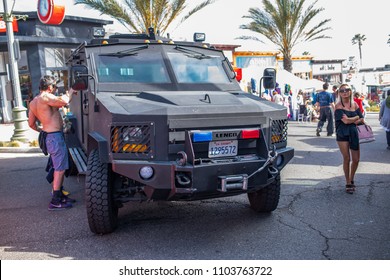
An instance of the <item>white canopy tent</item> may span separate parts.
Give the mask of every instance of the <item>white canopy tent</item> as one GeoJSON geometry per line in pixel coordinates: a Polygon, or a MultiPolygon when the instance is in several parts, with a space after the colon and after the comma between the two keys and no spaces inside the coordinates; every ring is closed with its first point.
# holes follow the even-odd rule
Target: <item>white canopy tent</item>
{"type": "MultiPolygon", "coordinates": [[[[287,71],[283,69],[277,69],[276,76],[276,82],[278,83],[281,90],[282,94],[288,94],[285,91],[285,84],[289,85],[292,94],[291,103],[293,112],[293,117],[295,118],[298,109],[297,98],[298,93],[300,90],[314,92],[318,90],[322,90],[324,82],[316,79],[306,80],[307,79],[302,79],[287,71]]],[[[242,69],[242,84],[243,90],[251,80],[253,78],[256,82],[256,91],[259,92],[260,88],[259,84],[260,80],[263,75],[264,69],[269,67],[258,66],[252,65],[242,69]]],[[[261,90],[264,92],[264,89],[261,90]]]]}
{"type": "Polygon", "coordinates": [[[322,90],[324,82],[321,81],[316,79],[306,80],[307,79],[302,79],[287,71],[282,69],[281,69],[277,71],[277,77],[276,79],[280,86],[284,86],[285,84],[289,84],[293,90],[294,91],[305,90],[312,89],[313,91],[318,90],[322,90]]]}
{"type": "MultiPolygon", "coordinates": [[[[278,69],[276,73],[276,81],[279,85],[283,93],[285,84],[289,84],[293,92],[295,91],[297,92],[300,90],[321,90],[324,82],[316,79],[306,80],[307,79],[302,79],[287,71],[283,69],[278,69]]],[[[246,83],[250,82],[252,78],[256,80],[257,86],[256,90],[259,91],[259,84],[260,80],[263,75],[264,69],[269,67],[258,66],[254,66],[252,65],[242,69],[242,82],[246,83]]]]}

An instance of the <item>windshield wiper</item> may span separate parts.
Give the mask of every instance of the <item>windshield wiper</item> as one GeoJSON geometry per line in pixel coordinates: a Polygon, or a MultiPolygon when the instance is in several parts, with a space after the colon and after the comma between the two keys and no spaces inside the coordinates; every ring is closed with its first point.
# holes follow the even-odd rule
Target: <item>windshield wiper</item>
{"type": "Polygon", "coordinates": [[[128,56],[137,55],[137,52],[141,50],[146,49],[150,46],[148,45],[143,45],[138,47],[126,50],[116,52],[112,53],[109,53],[99,54],[99,56],[112,56],[121,58],[122,57],[128,56]]]}
{"type": "Polygon", "coordinates": [[[209,59],[213,57],[204,54],[200,52],[198,52],[194,50],[179,46],[176,46],[175,49],[184,53],[186,53],[186,57],[187,56],[191,58],[200,59],[209,59]]]}

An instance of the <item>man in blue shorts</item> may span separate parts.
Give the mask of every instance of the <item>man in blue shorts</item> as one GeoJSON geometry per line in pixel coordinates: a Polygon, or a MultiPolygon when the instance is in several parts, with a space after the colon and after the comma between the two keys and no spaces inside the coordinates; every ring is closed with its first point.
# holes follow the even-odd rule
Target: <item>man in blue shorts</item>
{"type": "Polygon", "coordinates": [[[59,109],[69,103],[74,93],[73,89],[70,89],[69,93],[61,96],[55,96],[56,84],[56,80],[51,76],[43,76],[40,80],[40,94],[33,99],[30,103],[29,112],[29,126],[33,129],[40,132],[40,146],[45,154],[50,154],[54,170],[53,191],[52,199],[47,210],[61,210],[71,208],[74,201],[62,193],[61,188],[63,183],[65,172],[69,167],[68,152],[65,142],[63,132],[63,121],[59,109]],[[42,125],[42,129],[38,128],[36,122],[40,121],[42,125]]]}
{"type": "Polygon", "coordinates": [[[320,114],[319,121],[317,126],[316,135],[320,137],[320,132],[321,132],[325,122],[326,121],[328,122],[327,127],[327,136],[332,136],[334,131],[333,116],[334,106],[334,100],[332,94],[329,92],[327,92],[329,86],[328,83],[324,83],[326,84],[323,84],[323,91],[319,92],[316,97],[316,105],[321,107],[320,108],[320,114]]]}

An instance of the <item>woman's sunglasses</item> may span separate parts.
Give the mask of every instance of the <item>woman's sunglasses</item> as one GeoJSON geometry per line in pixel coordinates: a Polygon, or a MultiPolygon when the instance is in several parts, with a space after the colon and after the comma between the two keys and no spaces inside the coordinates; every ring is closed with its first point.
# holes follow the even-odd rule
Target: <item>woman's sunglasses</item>
{"type": "Polygon", "coordinates": [[[345,88],[347,89],[340,89],[339,92],[342,93],[350,92],[352,90],[349,88],[345,88]]]}

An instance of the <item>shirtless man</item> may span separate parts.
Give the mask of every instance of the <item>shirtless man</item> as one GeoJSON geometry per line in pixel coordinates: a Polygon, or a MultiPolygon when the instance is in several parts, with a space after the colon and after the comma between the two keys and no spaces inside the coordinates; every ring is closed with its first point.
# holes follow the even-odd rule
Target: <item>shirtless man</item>
{"type": "Polygon", "coordinates": [[[59,96],[55,96],[56,84],[54,77],[50,76],[43,76],[40,80],[40,94],[33,99],[30,103],[29,112],[29,118],[28,122],[30,127],[35,130],[40,132],[40,137],[43,137],[45,146],[44,148],[51,157],[54,169],[53,192],[53,196],[48,208],[48,210],[59,210],[71,208],[74,201],[63,194],[61,190],[61,187],[63,183],[65,172],[69,167],[68,158],[68,151],[65,142],[63,132],[63,121],[58,109],[68,104],[76,92],[71,89],[65,95],[59,96]],[[42,128],[37,127],[37,119],[41,122],[42,128]]]}

